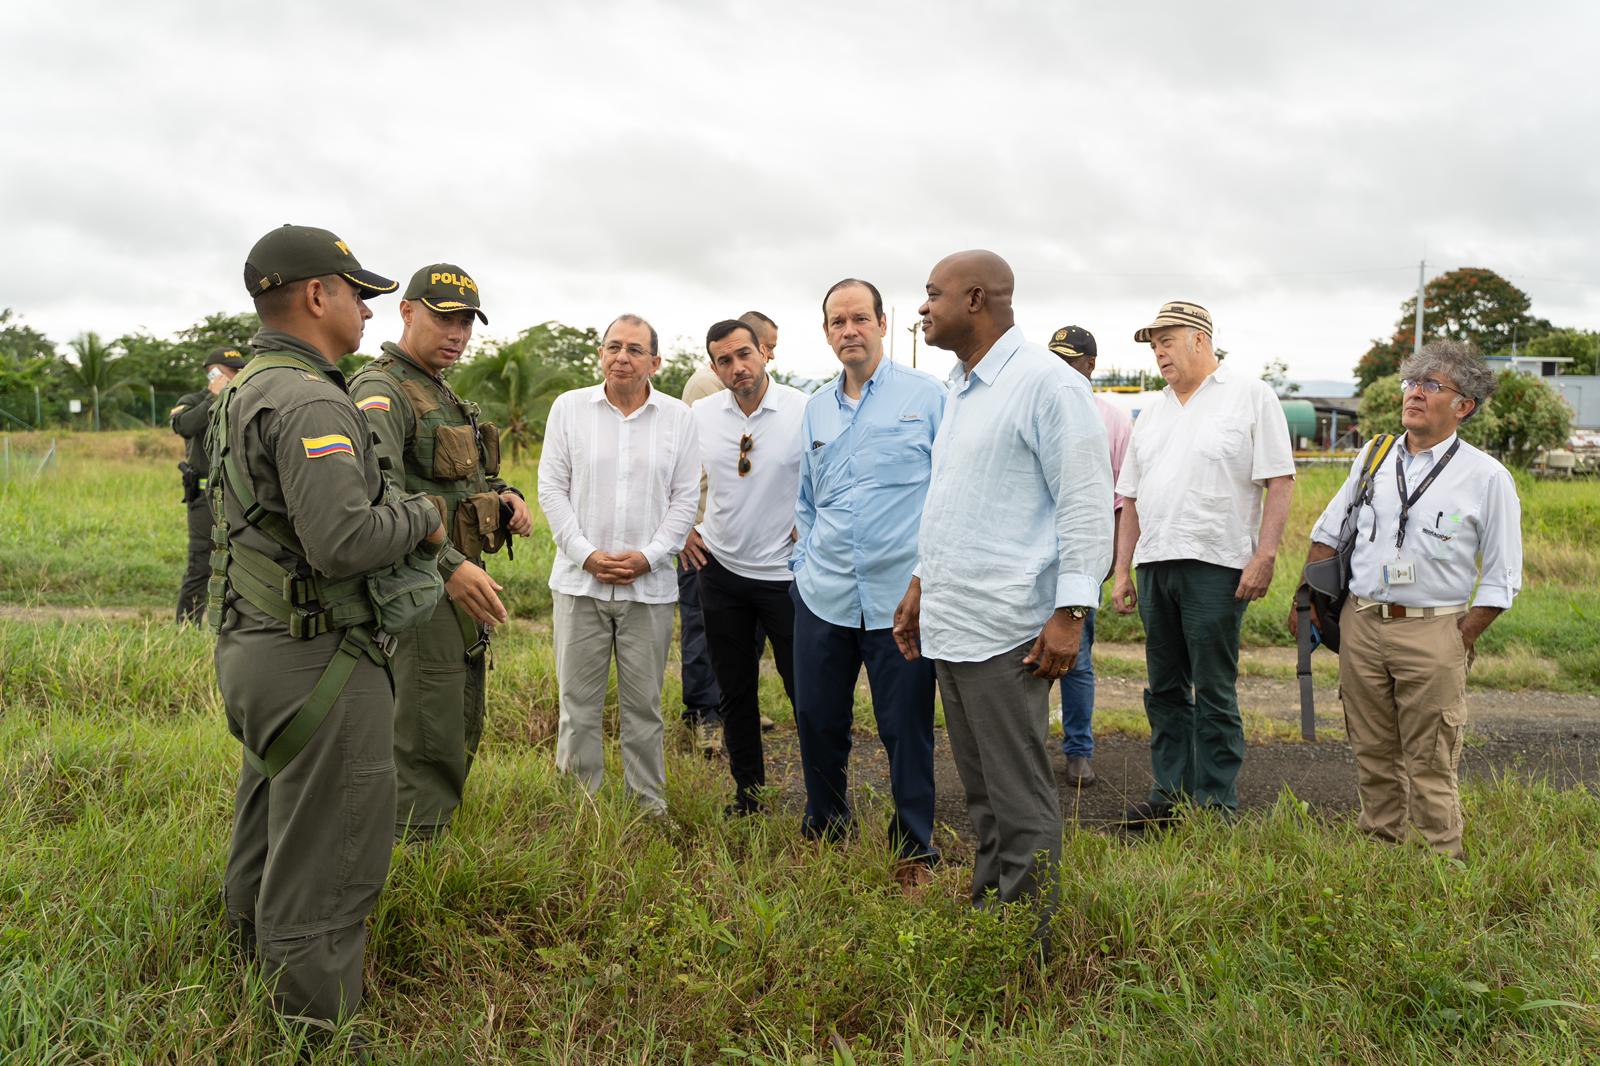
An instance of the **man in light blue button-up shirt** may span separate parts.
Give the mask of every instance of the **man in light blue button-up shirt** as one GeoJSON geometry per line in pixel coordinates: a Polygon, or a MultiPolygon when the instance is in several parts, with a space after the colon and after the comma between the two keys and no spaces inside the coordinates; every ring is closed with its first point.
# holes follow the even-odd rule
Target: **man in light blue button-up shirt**
{"type": "Polygon", "coordinates": [[[991,251],[951,255],[934,267],[921,313],[928,344],[954,351],[962,362],[951,375],[951,390],[933,453],[932,481],[920,529],[917,573],[896,615],[894,633],[905,655],[934,658],[950,741],[978,840],[972,884],[974,905],[1027,899],[1039,910],[1035,935],[1043,952],[1049,950],[1049,921],[1058,897],[1062,825],[1048,749],[1049,688],[1075,661],[1087,612],[1099,601],[1099,588],[1112,557],[1112,489],[1107,437],[1087,380],[1040,346],[1026,343],[1013,321],[1011,269],[991,251]]]}
{"type": "Polygon", "coordinates": [[[866,665],[879,735],[888,756],[895,812],[888,830],[902,860],[896,877],[907,890],[923,882],[937,853],[932,843],[934,808],[933,741],[934,670],[928,660],[908,661],[899,653],[892,632],[893,614],[911,578],[916,559],[918,525],[930,477],[932,446],[942,415],[946,389],[936,378],[884,359],[885,319],[880,291],[868,282],[847,278],[831,287],[823,301],[825,335],[843,367],[841,375],[810,397],[802,426],[803,453],[796,521],[798,539],[789,565],[795,574],[795,710],[808,800],[801,829],[810,837],[836,838],[848,831],[852,817],[846,794],[855,687],[861,668],[866,665]]]}

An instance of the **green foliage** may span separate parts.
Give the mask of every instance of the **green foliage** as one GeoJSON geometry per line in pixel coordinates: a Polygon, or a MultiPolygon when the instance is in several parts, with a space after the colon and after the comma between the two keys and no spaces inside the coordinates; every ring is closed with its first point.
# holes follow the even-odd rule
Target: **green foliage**
{"type": "Polygon", "coordinates": [[[1277,395],[1281,397],[1294,395],[1300,391],[1301,387],[1298,383],[1293,383],[1288,380],[1288,367],[1286,361],[1280,358],[1268,364],[1261,373],[1261,379],[1270,385],[1277,395]]]}
{"type": "Polygon", "coordinates": [[[1498,387],[1489,405],[1496,416],[1489,437],[1491,449],[1503,456],[1509,465],[1527,467],[1541,450],[1565,445],[1572,432],[1572,409],[1557,391],[1539,377],[1508,369],[1498,374],[1498,387]]]}
{"type": "Polygon", "coordinates": [[[246,353],[249,339],[259,328],[259,320],[255,314],[228,314],[219,312],[208,316],[200,322],[179,332],[172,338],[159,338],[144,332],[124,335],[113,342],[112,347],[121,353],[124,372],[130,379],[155,388],[158,392],[182,394],[202,387],[204,383],[203,363],[206,356],[217,347],[231,347],[246,353]]]}
{"type": "Polygon", "coordinates": [[[551,321],[527,329],[510,342],[492,342],[468,359],[452,374],[451,383],[459,394],[480,404],[487,418],[497,423],[510,455],[514,458],[541,441],[550,406],[561,393],[597,382],[600,378],[597,353],[598,337],[593,329],[577,329],[551,321]]]}
{"type": "MultiPolygon", "coordinates": [[[[1434,278],[1424,286],[1423,340],[1452,339],[1470,343],[1486,354],[1494,354],[1510,347],[1514,340],[1524,344],[1550,330],[1550,322],[1529,315],[1530,300],[1527,295],[1498,274],[1483,268],[1461,268],[1434,278]]],[[[1399,365],[1414,348],[1416,299],[1414,295],[1402,303],[1401,313],[1390,341],[1375,341],[1356,366],[1357,385],[1362,391],[1375,380],[1398,372],[1399,365]]]]}
{"type": "Polygon", "coordinates": [[[671,351],[652,379],[652,385],[663,392],[676,397],[681,397],[688,380],[703,361],[704,357],[694,350],[680,346],[671,351]]]}
{"type": "Polygon", "coordinates": [[[105,343],[97,333],[92,331],[81,334],[67,345],[75,358],[69,360],[65,373],[66,379],[84,405],[86,425],[97,430],[103,426],[126,427],[139,424],[139,420],[130,412],[137,386],[146,384],[137,377],[137,367],[130,362],[111,344],[105,343]]]}
{"type": "Polygon", "coordinates": [[[1600,373],[1600,333],[1575,329],[1557,329],[1536,338],[1521,349],[1519,354],[1526,357],[1538,359],[1572,358],[1575,362],[1562,368],[1561,373],[1580,375],[1592,375],[1600,373]]]}

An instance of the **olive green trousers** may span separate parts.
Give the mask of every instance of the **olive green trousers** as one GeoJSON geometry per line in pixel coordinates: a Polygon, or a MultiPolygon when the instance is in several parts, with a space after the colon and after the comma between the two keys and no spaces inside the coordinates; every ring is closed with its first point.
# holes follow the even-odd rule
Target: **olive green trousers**
{"type": "MultiPolygon", "coordinates": [[[[395,790],[392,750],[393,694],[386,669],[364,657],[308,745],[270,781],[241,759],[223,891],[227,918],[244,943],[254,943],[281,1013],[333,1020],[349,1017],[361,1004],[365,920],[374,907],[389,870],[395,790]]],[[[338,632],[303,641],[290,637],[283,625],[240,601],[218,639],[215,661],[230,732],[259,754],[299,709],[341,642],[338,632]]]]}
{"type": "Polygon", "coordinates": [[[455,606],[443,596],[428,621],[414,629],[396,634],[397,646],[393,661],[395,684],[394,753],[397,783],[394,838],[433,836],[444,829],[463,800],[465,784],[481,738],[483,724],[487,654],[469,663],[466,658],[467,643],[455,606]]]}

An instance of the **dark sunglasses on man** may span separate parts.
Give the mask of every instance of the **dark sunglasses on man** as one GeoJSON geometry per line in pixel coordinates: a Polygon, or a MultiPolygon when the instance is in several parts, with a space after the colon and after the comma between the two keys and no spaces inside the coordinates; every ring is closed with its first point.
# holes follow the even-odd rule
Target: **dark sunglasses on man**
{"type": "Polygon", "coordinates": [[[751,462],[748,456],[753,447],[753,438],[748,433],[741,436],[739,447],[738,474],[742,477],[746,476],[751,470],[751,462]]]}

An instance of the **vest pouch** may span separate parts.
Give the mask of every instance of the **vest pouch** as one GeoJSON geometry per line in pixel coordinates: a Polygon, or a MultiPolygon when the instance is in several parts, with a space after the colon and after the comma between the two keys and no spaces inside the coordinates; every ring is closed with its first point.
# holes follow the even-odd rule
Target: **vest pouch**
{"type": "Polygon", "coordinates": [[[468,558],[477,559],[500,550],[505,540],[505,533],[501,523],[499,497],[493,491],[468,496],[458,504],[451,534],[452,544],[468,558]]]}
{"type": "Polygon", "coordinates": [[[500,432],[498,426],[491,422],[479,423],[479,434],[484,456],[484,474],[489,477],[494,477],[499,474],[501,458],[500,432]]]}
{"type": "Polygon", "coordinates": [[[412,551],[399,562],[365,577],[368,595],[375,617],[375,627],[391,634],[416,627],[431,617],[443,591],[443,581],[438,570],[436,555],[426,555],[419,551],[412,551]]]}
{"type": "Polygon", "coordinates": [[[431,474],[434,479],[452,481],[465,479],[473,475],[478,466],[477,440],[472,425],[456,426],[439,426],[434,433],[434,450],[431,474]]]}

